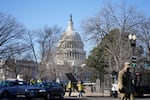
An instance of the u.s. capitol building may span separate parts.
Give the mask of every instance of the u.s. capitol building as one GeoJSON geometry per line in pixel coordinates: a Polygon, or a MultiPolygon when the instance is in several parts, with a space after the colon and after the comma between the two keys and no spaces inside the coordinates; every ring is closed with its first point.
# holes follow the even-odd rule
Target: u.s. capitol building
{"type": "Polygon", "coordinates": [[[72,17],[70,14],[70,19],[68,23],[68,26],[65,32],[64,31],[59,41],[58,45],[58,49],[56,55],[56,60],[55,60],[57,65],[56,74],[59,77],[61,77],[66,73],[70,72],[75,73],[79,70],[82,65],[84,65],[86,57],[86,53],[84,49],[84,45],[79,34],[74,30],[73,25],[72,17]]]}

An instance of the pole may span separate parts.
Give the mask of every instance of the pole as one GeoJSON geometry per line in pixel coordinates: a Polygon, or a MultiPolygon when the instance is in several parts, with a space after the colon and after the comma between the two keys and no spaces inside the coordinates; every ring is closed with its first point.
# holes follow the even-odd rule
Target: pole
{"type": "MultiPolygon", "coordinates": [[[[134,52],[135,48],[135,45],[132,46],[133,50],[133,56],[135,56],[135,50],[134,52]]],[[[135,74],[135,64],[133,70],[134,76],[135,74]]],[[[133,42],[135,42],[134,39],[133,42]]]]}
{"type": "Polygon", "coordinates": [[[135,67],[136,65],[134,60],[133,62],[134,58],[133,57],[135,56],[135,52],[136,42],[136,35],[134,34],[129,34],[128,37],[129,38],[132,50],[132,67],[134,67],[133,70],[133,75],[135,79],[135,67]]]}

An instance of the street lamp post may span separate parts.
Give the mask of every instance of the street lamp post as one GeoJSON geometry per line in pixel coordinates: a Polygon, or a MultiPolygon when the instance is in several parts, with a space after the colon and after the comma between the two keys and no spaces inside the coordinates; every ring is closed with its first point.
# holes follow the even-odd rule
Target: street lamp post
{"type": "Polygon", "coordinates": [[[74,62],[72,62],[71,64],[72,70],[73,75],[74,74],[76,79],[78,79],[77,74],[78,70],[77,65],[76,67],[74,62]]]}
{"type": "MultiPolygon", "coordinates": [[[[135,57],[135,53],[136,41],[136,35],[134,34],[129,34],[128,38],[129,38],[132,49],[132,58],[135,57]]],[[[134,68],[133,70],[134,72],[135,75],[135,65],[133,66],[134,68]]]]}

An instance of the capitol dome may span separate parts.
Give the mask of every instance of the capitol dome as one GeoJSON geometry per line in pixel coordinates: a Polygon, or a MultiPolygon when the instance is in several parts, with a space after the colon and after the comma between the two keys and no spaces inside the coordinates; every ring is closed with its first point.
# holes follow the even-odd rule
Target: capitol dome
{"type": "Polygon", "coordinates": [[[68,26],[67,30],[63,33],[63,37],[61,38],[66,39],[70,39],[76,41],[81,41],[81,38],[79,34],[77,34],[79,33],[75,31],[73,27],[72,15],[71,17],[70,15],[70,21],[68,22],[68,26]]]}
{"type": "Polygon", "coordinates": [[[85,59],[85,52],[83,48],[84,48],[84,46],[80,36],[79,33],[74,30],[73,25],[72,16],[70,16],[70,19],[68,23],[68,26],[65,32],[63,32],[61,39],[60,39],[58,44],[57,59],[57,64],[64,64],[64,62],[68,62],[70,65],[70,67],[72,63],[73,64],[77,66],[78,66],[84,63],[85,59]]]}
{"type": "Polygon", "coordinates": [[[65,39],[70,39],[76,41],[81,41],[81,38],[79,34],[75,31],[67,31],[64,36],[65,39]]]}

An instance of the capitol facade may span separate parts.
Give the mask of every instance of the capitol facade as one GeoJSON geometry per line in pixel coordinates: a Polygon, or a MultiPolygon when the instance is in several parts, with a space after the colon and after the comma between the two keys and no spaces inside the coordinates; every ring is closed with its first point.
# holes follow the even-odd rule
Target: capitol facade
{"type": "Polygon", "coordinates": [[[71,72],[71,73],[75,73],[76,72],[84,65],[86,57],[86,53],[84,49],[84,45],[78,32],[75,31],[73,27],[72,15],[70,15],[70,19],[68,23],[68,26],[66,30],[62,35],[59,41],[58,46],[57,52],[56,55],[56,60],[55,60],[57,65],[57,69],[56,72],[58,73],[56,73],[58,77],[64,76],[63,75],[63,74],[71,72]]]}

